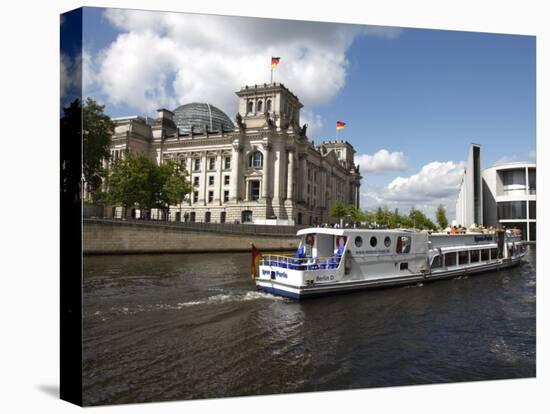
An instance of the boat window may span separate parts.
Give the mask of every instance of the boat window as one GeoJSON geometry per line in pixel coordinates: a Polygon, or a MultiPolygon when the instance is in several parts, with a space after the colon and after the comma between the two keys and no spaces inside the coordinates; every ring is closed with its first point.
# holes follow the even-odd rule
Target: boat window
{"type": "Polygon", "coordinates": [[[384,240],[384,243],[385,247],[390,247],[391,243],[391,238],[388,236],[386,236],[384,240]]]}
{"type": "Polygon", "coordinates": [[[489,250],[487,249],[482,249],[481,252],[481,260],[484,261],[488,261],[489,259],[489,250]]]}
{"type": "Polygon", "coordinates": [[[315,241],[315,238],[313,234],[307,234],[305,237],[304,242],[305,240],[305,256],[308,257],[312,257],[312,249],[314,245],[315,241]]]}
{"type": "Polygon", "coordinates": [[[373,235],[370,239],[370,246],[372,247],[376,247],[377,243],[377,238],[374,236],[373,235]]]}
{"type": "Polygon", "coordinates": [[[459,259],[459,265],[463,265],[468,264],[468,251],[461,251],[458,253],[459,259]]]}
{"type": "Polygon", "coordinates": [[[434,268],[441,268],[442,265],[441,260],[441,256],[439,255],[437,255],[433,257],[431,266],[432,270],[434,268]]]}
{"type": "Polygon", "coordinates": [[[491,260],[496,260],[497,258],[497,250],[498,249],[494,248],[492,249],[491,250],[491,260]]]}
{"type": "Polygon", "coordinates": [[[408,263],[406,262],[402,262],[404,263],[400,263],[400,270],[407,270],[408,268],[408,263]]]}
{"type": "Polygon", "coordinates": [[[409,236],[400,236],[397,238],[396,249],[396,253],[408,253],[410,252],[411,244],[411,237],[409,236]]]}
{"type": "Polygon", "coordinates": [[[334,253],[338,256],[342,256],[344,252],[346,241],[347,240],[346,236],[336,236],[335,239],[335,248],[334,253]]]}
{"type": "Polygon", "coordinates": [[[363,242],[361,237],[359,236],[358,235],[355,239],[355,243],[356,247],[361,247],[363,242]]]}
{"type": "Polygon", "coordinates": [[[471,263],[475,263],[479,262],[480,255],[479,254],[479,250],[473,250],[471,251],[470,252],[470,261],[471,263]]]}
{"type": "Polygon", "coordinates": [[[453,253],[446,253],[445,256],[445,265],[446,267],[455,266],[456,264],[456,252],[451,252],[453,253]]]}

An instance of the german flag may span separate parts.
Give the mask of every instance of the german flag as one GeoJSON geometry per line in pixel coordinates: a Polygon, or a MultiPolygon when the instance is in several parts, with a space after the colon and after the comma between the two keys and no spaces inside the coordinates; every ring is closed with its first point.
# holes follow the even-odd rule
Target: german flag
{"type": "Polygon", "coordinates": [[[346,123],[339,121],[337,121],[336,124],[336,130],[341,130],[345,128],[346,124],[346,123]]]}
{"type": "Polygon", "coordinates": [[[262,259],[262,255],[260,251],[255,247],[253,243],[251,243],[251,275],[252,279],[254,279],[258,277],[258,271],[260,260],[262,259]]]}
{"type": "Polygon", "coordinates": [[[279,63],[280,59],[280,57],[272,57],[271,60],[271,68],[273,69],[277,67],[279,63]]]}

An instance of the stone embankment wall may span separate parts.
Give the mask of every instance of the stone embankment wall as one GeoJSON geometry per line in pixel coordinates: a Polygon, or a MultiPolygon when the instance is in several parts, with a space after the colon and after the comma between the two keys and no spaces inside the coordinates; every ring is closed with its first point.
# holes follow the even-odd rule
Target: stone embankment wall
{"type": "Polygon", "coordinates": [[[133,222],[103,222],[99,221],[84,221],[83,228],[83,248],[84,254],[117,254],[164,253],[215,252],[250,251],[252,242],[258,249],[266,251],[291,250],[296,248],[299,239],[295,236],[278,234],[234,234],[217,231],[200,231],[183,227],[173,226],[148,226],[133,222]]]}

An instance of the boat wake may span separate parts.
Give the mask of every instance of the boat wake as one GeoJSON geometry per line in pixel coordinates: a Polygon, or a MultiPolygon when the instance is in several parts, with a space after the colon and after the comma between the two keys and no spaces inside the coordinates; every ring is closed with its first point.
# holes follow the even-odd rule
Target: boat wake
{"type": "Polygon", "coordinates": [[[278,300],[276,301],[284,300],[284,298],[261,292],[251,291],[244,294],[220,294],[209,297],[201,300],[178,303],[170,309],[180,309],[186,307],[201,305],[217,304],[221,304],[233,302],[243,302],[247,301],[263,299],[272,300],[278,300]]]}
{"type": "Polygon", "coordinates": [[[107,312],[96,311],[88,316],[93,317],[104,317],[105,313],[113,315],[130,315],[142,312],[158,311],[165,310],[179,310],[191,307],[203,305],[215,305],[239,302],[244,302],[258,300],[265,300],[284,301],[285,298],[261,292],[250,291],[243,294],[227,293],[229,294],[218,294],[197,300],[177,303],[173,304],[164,304],[138,305],[134,307],[121,307],[115,306],[110,308],[107,312]]]}

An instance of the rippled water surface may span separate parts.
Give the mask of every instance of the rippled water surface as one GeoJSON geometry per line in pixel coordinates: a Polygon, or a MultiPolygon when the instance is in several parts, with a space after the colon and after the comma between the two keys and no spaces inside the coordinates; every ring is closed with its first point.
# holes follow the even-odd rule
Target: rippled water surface
{"type": "Polygon", "coordinates": [[[372,290],[307,300],[300,302],[257,292],[249,276],[250,254],[209,254],[84,257],[84,402],[88,405],[312,391],[526,377],[535,376],[535,247],[529,248],[524,265],[508,270],[414,286],[372,290]]]}

